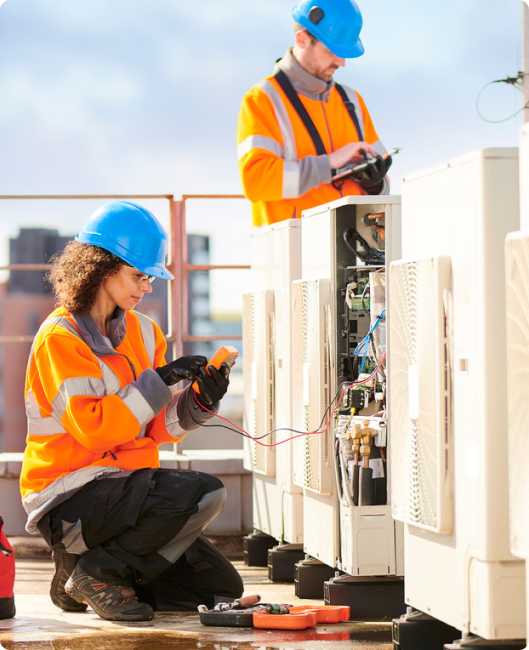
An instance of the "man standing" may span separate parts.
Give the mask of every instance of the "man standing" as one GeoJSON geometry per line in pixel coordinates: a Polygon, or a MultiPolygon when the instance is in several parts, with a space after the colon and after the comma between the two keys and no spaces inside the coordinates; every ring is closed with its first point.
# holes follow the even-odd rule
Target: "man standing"
{"type": "Polygon", "coordinates": [[[295,44],[276,65],[273,73],[251,89],[243,99],[238,122],[238,146],[239,168],[245,195],[252,203],[253,226],[260,226],[292,218],[300,218],[303,210],[331,201],[346,195],[387,194],[390,190],[386,174],[392,158],[382,159],[386,149],[379,140],[362,97],[354,89],[335,83],[333,73],[345,64],[345,59],[362,56],[364,49],[359,37],[363,19],[354,0],[302,0],[293,8],[295,44]],[[333,182],[335,173],[348,165],[363,162],[366,154],[376,160],[367,171],[333,182]]]}

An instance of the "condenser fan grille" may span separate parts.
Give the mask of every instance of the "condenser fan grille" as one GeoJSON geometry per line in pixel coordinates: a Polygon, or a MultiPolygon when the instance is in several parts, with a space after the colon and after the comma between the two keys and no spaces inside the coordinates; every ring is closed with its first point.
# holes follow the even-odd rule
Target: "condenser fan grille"
{"type": "Polygon", "coordinates": [[[507,332],[508,414],[508,431],[510,535],[511,550],[518,556],[529,559],[529,518],[528,514],[529,492],[529,298],[529,233],[517,233],[508,236],[506,244],[506,280],[507,332]]]}
{"type": "MultiPolygon", "coordinates": [[[[318,431],[323,413],[323,405],[329,400],[328,371],[328,349],[327,344],[325,310],[328,302],[329,282],[324,280],[299,280],[292,283],[293,299],[292,325],[293,329],[292,356],[293,362],[293,416],[294,428],[308,432],[318,431]]],[[[315,434],[296,439],[294,443],[294,484],[322,494],[330,494],[331,484],[329,476],[329,464],[327,439],[326,434],[315,434]]]]}
{"type": "MultiPolygon", "coordinates": [[[[273,374],[272,319],[274,300],[273,290],[261,290],[243,294],[243,363],[245,382],[245,422],[251,437],[259,438],[273,429],[273,374]]],[[[263,475],[273,475],[275,471],[275,455],[273,448],[265,447],[245,438],[245,468],[263,475]]],[[[273,442],[273,435],[264,440],[269,443],[273,442]]]]}
{"type": "Polygon", "coordinates": [[[443,293],[450,290],[450,266],[447,257],[393,263],[390,268],[390,330],[389,341],[390,359],[388,364],[390,392],[391,450],[391,496],[393,517],[398,520],[437,532],[449,532],[452,528],[451,490],[448,483],[450,431],[449,367],[448,330],[443,302],[443,293]]]}

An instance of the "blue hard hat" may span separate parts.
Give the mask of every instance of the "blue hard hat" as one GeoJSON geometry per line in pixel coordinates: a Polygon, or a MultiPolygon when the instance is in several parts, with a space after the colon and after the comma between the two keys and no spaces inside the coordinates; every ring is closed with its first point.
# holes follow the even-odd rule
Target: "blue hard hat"
{"type": "Polygon", "coordinates": [[[133,267],[146,274],[160,278],[170,280],[175,278],[165,267],[165,260],[167,248],[167,234],[159,222],[149,210],[137,204],[126,201],[116,201],[100,207],[89,219],[82,230],[75,238],[80,243],[98,246],[114,254],[133,267]]]}
{"type": "Polygon", "coordinates": [[[313,35],[317,39],[335,56],[343,58],[355,58],[361,56],[365,51],[359,36],[363,22],[360,10],[353,0],[301,0],[293,9],[294,20],[313,35]]]}

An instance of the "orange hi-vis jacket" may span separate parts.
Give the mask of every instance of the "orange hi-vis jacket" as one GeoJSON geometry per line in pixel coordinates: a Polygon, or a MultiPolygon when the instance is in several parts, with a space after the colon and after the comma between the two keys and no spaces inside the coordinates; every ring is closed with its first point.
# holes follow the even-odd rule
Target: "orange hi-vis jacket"
{"type": "Polygon", "coordinates": [[[110,327],[110,339],[114,348],[108,347],[90,314],[71,314],[62,307],[53,312],[41,326],[34,340],[28,364],[25,389],[28,431],[20,481],[23,504],[29,516],[26,528],[30,532],[37,532],[36,523],[46,513],[91,480],[106,474],[159,466],[158,445],[177,441],[212,417],[197,405],[191,385],[182,391],[173,392],[153,369],[165,364],[166,343],[160,328],[150,319],[139,312],[119,310],[110,327]]]}
{"type": "MultiPolygon", "coordinates": [[[[321,137],[327,153],[318,156],[313,142],[303,122],[273,75],[266,78],[248,92],[243,99],[238,122],[238,148],[239,170],[245,196],[252,202],[252,219],[254,227],[294,218],[300,218],[302,211],[337,199],[347,195],[361,195],[367,193],[356,183],[348,178],[338,189],[331,183],[331,170],[327,154],[359,139],[355,126],[339,93],[332,82],[328,84],[305,71],[297,62],[290,51],[278,63],[276,69],[281,69],[288,77],[321,137]]],[[[362,97],[351,88],[343,86],[350,102],[354,105],[364,138],[379,154],[387,152],[380,141],[362,97]]],[[[386,178],[381,194],[390,192],[386,178]]]]}

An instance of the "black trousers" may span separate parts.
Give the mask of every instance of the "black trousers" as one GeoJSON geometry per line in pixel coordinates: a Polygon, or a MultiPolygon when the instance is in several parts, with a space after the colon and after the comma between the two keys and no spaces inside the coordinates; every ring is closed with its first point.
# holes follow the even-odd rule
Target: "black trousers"
{"type": "Polygon", "coordinates": [[[41,519],[39,528],[45,540],[54,548],[81,556],[78,564],[84,571],[99,581],[134,587],[139,599],[152,605],[154,609],[195,610],[199,603],[212,607],[216,602],[241,597],[243,590],[242,580],[232,564],[201,534],[205,527],[221,510],[225,499],[225,488],[220,480],[208,474],[189,470],[144,469],[128,473],[120,473],[92,481],[41,519]]]}

